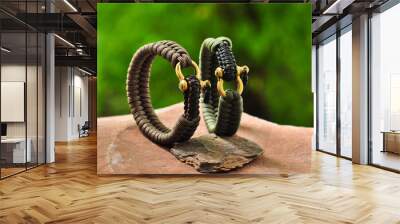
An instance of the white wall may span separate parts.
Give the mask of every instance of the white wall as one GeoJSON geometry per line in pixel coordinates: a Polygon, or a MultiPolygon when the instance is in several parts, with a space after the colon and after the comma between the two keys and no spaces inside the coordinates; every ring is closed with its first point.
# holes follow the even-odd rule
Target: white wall
{"type": "Polygon", "coordinates": [[[55,141],[69,141],[79,138],[78,125],[83,125],[88,119],[88,78],[81,72],[78,69],[70,67],[56,67],[56,80],[55,84],[56,88],[55,95],[55,141]]]}
{"type": "MultiPolygon", "coordinates": [[[[3,81],[7,82],[12,81],[25,82],[25,75],[26,73],[25,68],[26,70],[25,64],[21,65],[17,64],[3,64],[1,67],[1,81],[3,81]]],[[[25,123],[23,122],[8,122],[7,125],[7,133],[8,137],[25,137],[25,123]]],[[[2,108],[3,111],[6,108],[2,108]]]]}
{"type": "Polygon", "coordinates": [[[74,88],[74,93],[73,91],[74,96],[72,96],[74,100],[74,107],[72,110],[73,119],[72,120],[72,135],[76,137],[78,137],[79,133],[77,128],[78,124],[83,125],[85,121],[88,121],[88,77],[86,76],[81,76],[84,74],[80,72],[80,71],[75,69],[74,72],[74,80],[73,84],[74,88]],[[78,71],[78,75],[76,72],[78,71]]]}
{"type": "Polygon", "coordinates": [[[54,112],[55,118],[55,141],[68,141],[68,135],[69,129],[68,122],[69,113],[68,109],[69,107],[68,100],[69,100],[68,91],[70,81],[70,77],[68,75],[68,67],[56,67],[55,70],[55,114],[54,112]]]}
{"type": "MultiPolygon", "coordinates": [[[[1,67],[1,82],[22,82],[26,83],[25,77],[26,75],[26,68],[29,75],[34,69],[36,74],[36,66],[29,66],[25,67],[25,64],[3,64],[1,67]]],[[[7,133],[8,137],[25,137],[25,130],[26,122],[7,122],[7,133]]],[[[30,103],[36,99],[36,89],[29,88],[27,94],[28,100],[27,98],[27,103],[30,103]]],[[[28,122],[34,121],[35,125],[36,125],[36,113],[27,113],[28,122]]],[[[34,124],[28,124],[28,128],[32,127],[36,130],[36,126],[34,128],[33,126],[34,124]]],[[[36,85],[36,80],[34,83],[30,79],[30,85],[36,85]]],[[[6,108],[1,108],[2,110],[6,110],[6,108]]],[[[36,104],[33,105],[36,109],[36,104]]],[[[29,138],[29,132],[28,135],[29,138]]]]}
{"type": "Polygon", "coordinates": [[[6,108],[3,110],[1,110],[1,122],[24,122],[25,120],[24,116],[25,100],[25,82],[9,82],[1,81],[1,108],[6,108]]]}
{"type": "MultiPolygon", "coordinates": [[[[4,81],[14,81],[25,82],[25,76],[26,72],[25,70],[26,68],[24,63],[24,65],[14,64],[5,64],[1,66],[1,80],[4,81]]],[[[7,122],[7,137],[25,137],[25,122],[7,122]]],[[[7,108],[1,108],[3,110],[7,108]]]]}
{"type": "MultiPolygon", "coordinates": [[[[44,163],[45,155],[44,157],[45,143],[44,137],[45,133],[44,127],[45,123],[44,116],[44,94],[45,90],[43,88],[44,84],[43,80],[44,76],[41,66],[32,65],[24,66],[26,64],[10,63],[1,65],[2,86],[6,82],[20,82],[26,84],[26,88],[27,89],[18,90],[20,94],[24,95],[26,90],[26,108],[25,106],[25,100],[23,99],[22,106],[18,108],[6,107],[1,107],[2,113],[22,113],[22,120],[17,122],[5,122],[7,125],[7,137],[12,138],[28,138],[30,145],[28,146],[31,150],[32,160],[35,163],[37,158],[39,163],[44,163]],[[26,111],[26,121],[24,116],[26,111]],[[18,111],[11,111],[13,110],[20,110],[18,111]]],[[[2,98],[8,98],[7,95],[2,95],[2,98]]],[[[2,89],[2,94],[5,94],[4,89],[2,89]]]]}

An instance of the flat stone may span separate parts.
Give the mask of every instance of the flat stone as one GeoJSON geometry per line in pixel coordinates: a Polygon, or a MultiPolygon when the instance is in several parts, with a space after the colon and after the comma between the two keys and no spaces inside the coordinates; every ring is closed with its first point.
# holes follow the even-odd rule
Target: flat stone
{"type": "Polygon", "coordinates": [[[199,137],[193,138],[186,142],[176,144],[170,151],[175,157],[181,161],[194,167],[198,172],[205,173],[210,173],[225,172],[242,167],[255,159],[264,152],[262,148],[257,144],[239,136],[227,137],[222,138],[212,134],[207,134],[199,137]]]}

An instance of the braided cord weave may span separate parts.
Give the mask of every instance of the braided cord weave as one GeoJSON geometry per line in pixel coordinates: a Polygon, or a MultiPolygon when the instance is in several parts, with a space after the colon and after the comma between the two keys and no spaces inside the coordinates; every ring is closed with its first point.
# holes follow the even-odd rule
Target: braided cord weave
{"type": "Polygon", "coordinates": [[[134,118],[141,132],[154,143],[164,146],[172,146],[174,143],[186,141],[193,135],[199,123],[199,108],[200,86],[199,80],[193,75],[184,78],[188,84],[188,88],[184,93],[184,113],[178,120],[172,129],[167,128],[158,118],[153,109],[150,96],[149,87],[151,65],[156,56],[161,56],[170,62],[174,69],[178,61],[183,68],[191,66],[192,61],[189,55],[185,49],[173,41],[161,41],[145,45],[136,51],[131,60],[128,70],[126,85],[128,100],[134,118]]]}
{"type": "MultiPolygon", "coordinates": [[[[226,81],[230,81],[234,80],[237,71],[236,62],[231,48],[232,44],[230,39],[225,37],[220,37],[215,39],[211,38],[206,39],[202,44],[200,52],[200,67],[202,76],[202,80],[210,80],[211,86],[210,88],[206,88],[201,94],[201,101],[203,115],[207,128],[210,133],[214,133],[220,136],[231,136],[235,134],[239,127],[243,108],[243,103],[241,95],[237,91],[229,89],[226,92],[226,96],[219,96],[217,88],[217,79],[214,74],[216,68],[220,67],[224,70],[223,79],[226,81]]],[[[247,75],[243,80],[247,82],[247,75]]]]}

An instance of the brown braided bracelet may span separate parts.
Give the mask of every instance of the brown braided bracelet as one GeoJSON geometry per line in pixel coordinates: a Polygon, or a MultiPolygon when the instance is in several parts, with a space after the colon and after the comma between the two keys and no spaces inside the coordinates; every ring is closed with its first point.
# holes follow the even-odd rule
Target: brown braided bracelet
{"type": "Polygon", "coordinates": [[[158,41],[158,42],[147,44],[138,49],[134,55],[130,63],[127,76],[127,94],[130,107],[135,120],[139,128],[144,135],[153,142],[160,145],[171,147],[174,143],[187,141],[193,134],[199,124],[199,101],[201,85],[206,86],[207,82],[200,82],[200,70],[197,65],[190,57],[187,51],[178,44],[172,41],[158,41]],[[169,61],[175,70],[180,81],[179,88],[184,93],[184,113],[178,120],[172,129],[167,128],[159,119],[155,113],[152,106],[149,89],[150,71],[152,62],[157,55],[162,57],[169,61]],[[185,68],[190,66],[194,67],[196,71],[196,76],[192,75],[185,78],[182,73],[181,67],[185,68]]]}

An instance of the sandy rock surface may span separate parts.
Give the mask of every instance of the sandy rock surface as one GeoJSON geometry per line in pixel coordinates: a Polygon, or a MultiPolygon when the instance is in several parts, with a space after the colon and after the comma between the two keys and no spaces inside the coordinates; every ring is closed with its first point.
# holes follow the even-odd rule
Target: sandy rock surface
{"type": "MultiPolygon", "coordinates": [[[[180,161],[166,149],[159,146],[153,143],[144,137],[136,125],[132,115],[124,115],[122,116],[105,117],[98,119],[97,146],[97,169],[99,175],[122,174],[130,174],[134,175],[143,174],[201,174],[191,166],[180,161]]],[[[282,175],[294,173],[301,173],[308,172],[310,168],[311,154],[312,128],[279,125],[244,113],[242,117],[241,125],[236,135],[245,138],[258,144],[263,150],[263,154],[249,164],[239,169],[234,170],[226,174],[277,174],[282,175]]],[[[156,111],[162,122],[171,127],[175,122],[183,111],[183,104],[177,104],[156,111]]],[[[208,133],[202,119],[194,136],[197,137],[208,133]]]]}

